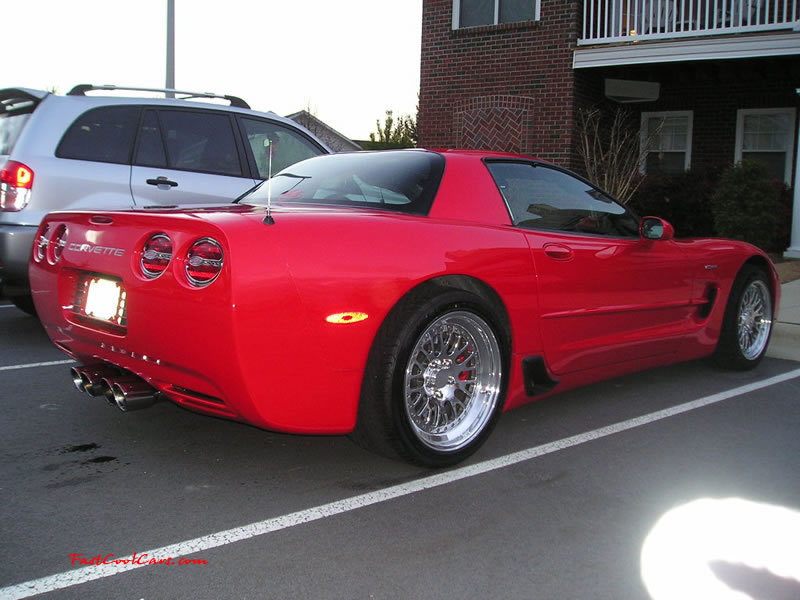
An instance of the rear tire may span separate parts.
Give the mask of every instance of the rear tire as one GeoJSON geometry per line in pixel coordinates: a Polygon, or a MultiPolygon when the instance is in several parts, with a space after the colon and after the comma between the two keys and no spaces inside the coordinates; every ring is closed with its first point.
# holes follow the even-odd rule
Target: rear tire
{"type": "Polygon", "coordinates": [[[731,290],[715,355],[716,364],[728,369],[743,370],[751,369],[759,364],[766,352],[771,334],[773,321],[774,301],[771,285],[766,273],[761,269],[751,265],[745,265],[740,271],[735,280],[731,290]]]}
{"type": "Polygon", "coordinates": [[[370,354],[362,388],[357,425],[352,437],[362,446],[385,455],[398,456],[414,463],[430,467],[446,467],[462,461],[475,452],[488,437],[502,411],[507,388],[509,344],[488,303],[477,295],[459,290],[436,287],[403,302],[390,313],[377,335],[370,354]]]}
{"type": "Polygon", "coordinates": [[[9,299],[15,306],[24,312],[31,316],[37,316],[35,307],[32,296],[28,295],[21,296],[11,296],[9,299]]]}

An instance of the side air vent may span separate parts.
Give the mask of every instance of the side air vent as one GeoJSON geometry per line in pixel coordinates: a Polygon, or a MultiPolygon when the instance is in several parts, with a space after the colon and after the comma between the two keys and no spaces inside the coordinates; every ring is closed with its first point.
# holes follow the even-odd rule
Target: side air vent
{"type": "Polygon", "coordinates": [[[533,356],[522,359],[522,367],[524,379],[525,391],[527,396],[532,397],[552,391],[557,385],[559,381],[551,377],[547,370],[543,356],[533,356]]]}
{"type": "Polygon", "coordinates": [[[698,316],[703,319],[707,318],[711,313],[718,295],[718,287],[715,285],[709,285],[705,294],[706,302],[699,307],[698,316]]]}

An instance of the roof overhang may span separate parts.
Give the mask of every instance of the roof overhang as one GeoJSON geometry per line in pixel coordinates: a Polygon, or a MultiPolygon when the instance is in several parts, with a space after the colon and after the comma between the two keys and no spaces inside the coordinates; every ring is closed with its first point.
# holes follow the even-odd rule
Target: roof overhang
{"type": "Polygon", "coordinates": [[[740,36],[720,38],[697,38],[689,40],[629,43],[621,45],[584,47],[574,51],[573,69],[642,64],[708,60],[733,59],[795,55],[800,55],[800,32],[769,35],[740,36]]]}

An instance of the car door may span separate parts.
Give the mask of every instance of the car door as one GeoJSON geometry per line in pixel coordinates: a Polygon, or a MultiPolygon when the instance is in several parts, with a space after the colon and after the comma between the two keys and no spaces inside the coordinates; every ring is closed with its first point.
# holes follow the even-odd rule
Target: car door
{"type": "Polygon", "coordinates": [[[130,189],[131,168],[130,163],[141,113],[140,106],[124,104],[91,107],[78,116],[65,131],[55,150],[55,156],[38,153],[37,162],[33,169],[41,175],[36,181],[36,198],[27,212],[39,212],[39,219],[49,211],[90,208],[114,210],[131,208],[134,204],[130,189]]]}
{"type": "Polygon", "coordinates": [[[524,231],[534,259],[539,297],[541,332],[548,366],[557,375],[658,355],[673,353],[688,330],[690,312],[691,272],[687,258],[674,241],[652,241],[639,238],[637,219],[628,211],[592,185],[558,168],[535,162],[497,161],[488,165],[510,210],[514,225],[524,231]]]}
{"type": "Polygon", "coordinates": [[[143,116],[131,171],[131,191],[136,205],[167,205],[230,202],[253,186],[257,181],[251,176],[243,150],[237,139],[235,119],[232,115],[221,111],[178,109],[147,109],[143,116]]]}

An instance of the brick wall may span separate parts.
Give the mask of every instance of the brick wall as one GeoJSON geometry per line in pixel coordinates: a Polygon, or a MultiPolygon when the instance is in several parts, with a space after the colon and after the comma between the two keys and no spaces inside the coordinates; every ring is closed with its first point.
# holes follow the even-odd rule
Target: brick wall
{"type": "Polygon", "coordinates": [[[541,19],[537,21],[456,30],[452,30],[452,0],[423,0],[420,99],[418,122],[420,147],[464,147],[511,151],[534,155],[567,166],[576,167],[572,136],[575,95],[572,55],[578,37],[580,3],[576,0],[541,0],[541,19]]]}

